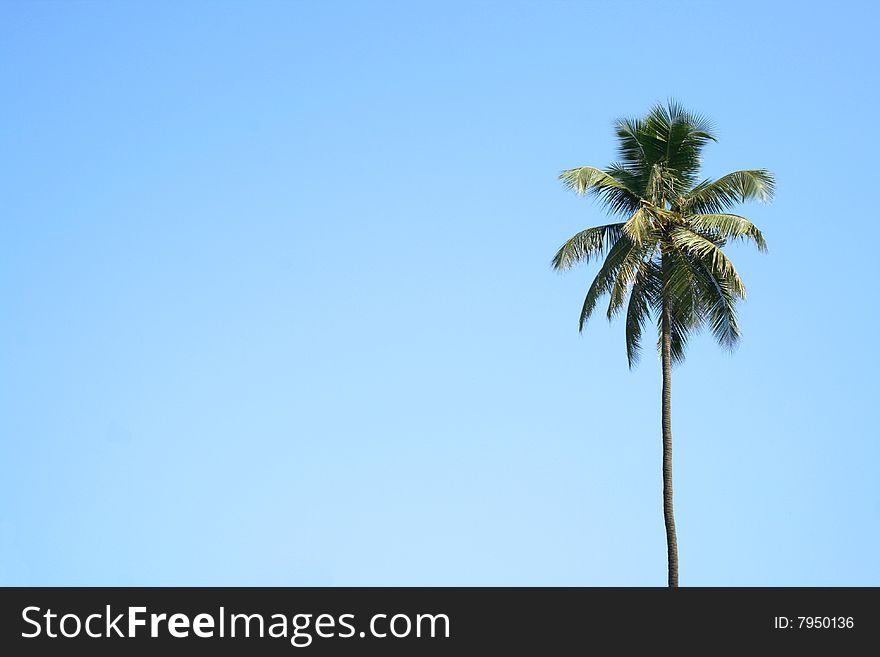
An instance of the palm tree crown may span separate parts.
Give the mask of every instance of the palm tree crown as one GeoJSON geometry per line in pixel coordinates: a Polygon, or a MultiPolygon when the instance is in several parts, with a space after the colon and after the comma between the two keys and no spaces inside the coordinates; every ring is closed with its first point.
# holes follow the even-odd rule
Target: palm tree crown
{"type": "Polygon", "coordinates": [[[772,197],[774,186],[773,174],[763,169],[739,170],[714,180],[698,179],[702,148],[715,138],[708,122],[672,101],[654,107],[644,118],[619,120],[614,127],[619,141],[618,162],[606,168],[583,167],[562,171],[560,179],[578,194],[593,195],[621,221],[586,229],[566,241],[551,261],[557,271],[597,258],[605,258],[587,293],[580,316],[581,331],[602,296],[610,295],[607,315],[610,320],[626,306],[625,326],[627,357],[631,368],[638,360],[642,335],[647,322],[654,316],[661,331],[662,315],[667,313],[672,361],[682,361],[688,336],[702,326],[708,326],[719,343],[731,348],[741,336],[735,313],[736,301],[745,297],[745,286],[722,248],[731,239],[749,239],[763,252],[767,247],[761,232],[750,220],[728,211],[734,204],[752,199],[767,201],[772,197]]]}

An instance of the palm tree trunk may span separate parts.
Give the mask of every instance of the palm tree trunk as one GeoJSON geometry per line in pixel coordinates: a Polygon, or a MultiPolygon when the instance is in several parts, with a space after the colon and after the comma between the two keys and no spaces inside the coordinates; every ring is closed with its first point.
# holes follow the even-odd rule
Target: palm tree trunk
{"type": "Polygon", "coordinates": [[[662,471],[663,481],[663,503],[666,534],[668,563],[668,587],[678,588],[678,551],[673,506],[672,465],[671,399],[671,316],[668,300],[664,294],[662,306],[661,333],[662,389],[662,425],[663,459],[662,471]]]}

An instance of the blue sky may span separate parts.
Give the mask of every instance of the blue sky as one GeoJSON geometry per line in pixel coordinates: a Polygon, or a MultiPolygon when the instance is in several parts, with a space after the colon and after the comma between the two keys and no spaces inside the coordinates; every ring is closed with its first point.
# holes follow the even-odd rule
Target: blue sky
{"type": "Polygon", "coordinates": [[[765,230],[770,253],[730,248],[750,293],[740,312],[745,340],[732,357],[701,335],[673,377],[676,506],[683,585],[880,585],[880,499],[875,275],[870,191],[876,187],[877,11],[870,3],[739,3],[449,2],[435,3],[7,2],[0,7],[0,299],[0,583],[34,585],[664,585],[665,550],[660,491],[660,370],[651,349],[635,371],[627,371],[622,326],[599,319],[580,337],[576,319],[592,268],[556,275],[548,262],[562,240],[604,218],[598,206],[565,191],[555,178],[560,169],[614,160],[612,121],[672,96],[716,121],[720,141],[706,150],[705,175],[752,167],[772,168],[779,182],[776,202],[741,209],[765,230]]]}

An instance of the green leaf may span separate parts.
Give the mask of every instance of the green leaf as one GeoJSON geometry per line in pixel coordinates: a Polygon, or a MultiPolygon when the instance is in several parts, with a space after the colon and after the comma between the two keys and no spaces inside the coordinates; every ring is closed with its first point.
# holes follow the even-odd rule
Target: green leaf
{"type": "Polygon", "coordinates": [[[649,262],[655,250],[658,241],[656,235],[650,234],[641,242],[633,242],[634,247],[628,252],[616,274],[610,293],[610,299],[606,317],[611,320],[622,308],[626,301],[626,295],[640,268],[645,262],[649,262]]]}
{"type": "Polygon", "coordinates": [[[646,207],[642,206],[623,224],[622,229],[623,233],[632,241],[637,244],[641,244],[649,239],[654,230],[652,222],[652,217],[646,207]]]}
{"type": "Polygon", "coordinates": [[[619,180],[609,173],[594,167],[586,166],[563,171],[559,174],[559,178],[565,186],[581,195],[592,195],[598,197],[612,214],[628,214],[638,208],[639,200],[638,196],[630,190],[625,181],[619,180]]]}
{"type": "Polygon", "coordinates": [[[641,339],[645,323],[650,316],[652,306],[656,303],[656,299],[659,292],[659,270],[652,261],[642,261],[634,280],[628,303],[625,328],[626,344],[628,366],[632,369],[638,362],[641,350],[641,339]]]}
{"type": "Polygon", "coordinates": [[[617,242],[622,233],[623,223],[618,223],[599,226],[587,229],[576,234],[562,245],[552,260],[550,265],[557,270],[566,270],[582,262],[588,263],[595,257],[600,257],[617,242]]]}
{"type": "Polygon", "coordinates": [[[742,283],[736,270],[732,263],[723,251],[714,243],[708,239],[686,228],[676,227],[670,233],[670,237],[673,244],[687,254],[700,259],[704,261],[711,272],[717,277],[729,282],[734,293],[741,298],[745,298],[745,287],[742,283]]]}
{"type": "Polygon", "coordinates": [[[601,297],[610,292],[621,269],[624,265],[631,266],[629,256],[632,251],[638,250],[638,246],[622,235],[609,252],[602,266],[593,281],[588,291],[583,304],[579,322],[579,328],[581,332],[601,297]]]}
{"type": "Polygon", "coordinates": [[[676,204],[683,213],[722,213],[735,204],[751,200],[766,202],[772,199],[775,188],[774,177],[769,171],[762,169],[735,171],[716,180],[704,180],[686,194],[676,200],[676,204]]]}
{"type": "Polygon", "coordinates": [[[767,245],[762,233],[752,222],[741,216],[733,214],[698,214],[685,217],[685,221],[692,230],[700,234],[708,234],[713,237],[725,240],[740,238],[752,240],[761,252],[766,252],[767,245]]]}

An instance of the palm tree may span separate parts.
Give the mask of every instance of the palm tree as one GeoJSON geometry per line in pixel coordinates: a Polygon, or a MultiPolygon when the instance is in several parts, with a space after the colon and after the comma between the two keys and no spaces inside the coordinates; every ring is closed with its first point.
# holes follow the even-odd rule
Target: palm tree
{"type": "Polygon", "coordinates": [[[662,377],[663,506],[666,531],[669,587],[678,587],[678,553],[673,509],[671,407],[671,365],[683,360],[688,336],[705,324],[723,347],[732,348],[741,336],[734,309],[737,301],[745,298],[745,288],[736,270],[721,248],[730,240],[739,239],[751,240],[762,253],[767,247],[760,230],[747,218],[728,212],[732,205],[752,199],[769,201],[775,188],[772,173],[763,169],[739,170],[714,180],[698,179],[702,147],[715,139],[708,121],[673,102],[654,106],[644,118],[619,120],[615,126],[620,161],[604,169],[582,167],[563,171],[559,176],[566,186],[580,194],[596,196],[618,222],[590,228],[573,236],[559,250],[551,263],[556,270],[566,270],[579,263],[605,258],[587,293],[580,316],[581,332],[601,297],[610,296],[607,315],[610,320],[625,308],[625,330],[628,365],[632,368],[638,360],[643,332],[649,320],[657,320],[662,377]]]}

